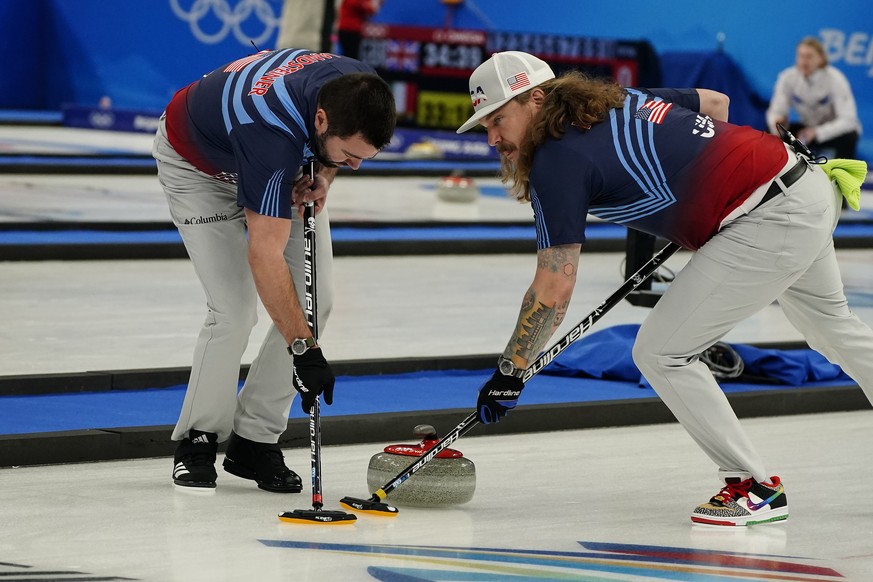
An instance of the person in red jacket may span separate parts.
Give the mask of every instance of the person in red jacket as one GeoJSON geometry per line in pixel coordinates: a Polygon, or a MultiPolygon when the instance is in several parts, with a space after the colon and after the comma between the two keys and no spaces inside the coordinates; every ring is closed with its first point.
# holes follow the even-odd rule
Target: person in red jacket
{"type": "Polygon", "coordinates": [[[351,58],[358,59],[363,25],[378,12],[381,6],[381,0],[342,0],[340,7],[337,27],[339,44],[343,55],[351,58]]]}

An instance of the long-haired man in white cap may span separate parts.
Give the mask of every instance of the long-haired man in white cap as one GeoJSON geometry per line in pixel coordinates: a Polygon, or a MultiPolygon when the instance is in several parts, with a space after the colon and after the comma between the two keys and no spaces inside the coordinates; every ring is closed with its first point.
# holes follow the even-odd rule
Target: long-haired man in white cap
{"type": "Polygon", "coordinates": [[[802,155],[802,144],[789,147],[774,135],[727,123],[729,102],[725,95],[705,89],[630,89],[572,71],[556,78],[546,63],[524,52],[498,52],[473,72],[469,86],[475,114],[458,129],[459,133],[481,124],[502,157],[503,177],[519,200],[532,202],[536,225],[538,254],[535,276],[523,299],[517,324],[495,372],[479,392],[477,408],[481,423],[496,422],[515,406],[523,388],[522,372],[540,353],[565,316],[575,284],[588,213],[670,240],[696,252],[641,325],[633,350],[634,362],[690,435],[718,467],[724,487],[707,502],[694,508],[691,519],[696,523],[738,526],[784,520],[788,516],[786,495],[780,478],[769,473],[705,363],[698,356],[742,320],[779,299],[787,318],[805,335],[809,345],[843,367],[873,402],[873,331],[849,311],[831,237],[840,212],[840,197],[824,172],[802,155]]]}

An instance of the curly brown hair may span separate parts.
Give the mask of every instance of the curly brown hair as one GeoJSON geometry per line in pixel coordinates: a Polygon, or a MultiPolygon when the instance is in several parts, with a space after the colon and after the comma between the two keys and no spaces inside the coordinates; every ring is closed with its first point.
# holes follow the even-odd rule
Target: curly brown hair
{"type": "MultiPolygon", "coordinates": [[[[558,139],[564,134],[567,123],[572,123],[583,130],[607,118],[610,110],[623,106],[626,95],[625,89],[610,80],[590,77],[578,71],[571,71],[536,86],[545,93],[544,102],[532,121],[520,146],[517,165],[503,158],[500,176],[504,184],[512,182],[510,192],[520,201],[530,201],[530,173],[536,149],[549,137],[558,139]]],[[[531,90],[514,98],[522,105],[531,99],[531,90]]]]}

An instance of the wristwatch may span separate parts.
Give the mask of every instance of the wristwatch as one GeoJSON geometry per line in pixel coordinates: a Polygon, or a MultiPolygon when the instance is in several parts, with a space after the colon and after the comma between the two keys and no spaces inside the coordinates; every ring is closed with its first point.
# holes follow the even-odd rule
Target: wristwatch
{"type": "Polygon", "coordinates": [[[294,340],[288,348],[288,352],[293,356],[303,355],[307,350],[318,345],[314,337],[309,337],[307,338],[298,338],[294,340]]]}
{"type": "Polygon", "coordinates": [[[512,361],[512,360],[502,355],[498,358],[498,371],[505,376],[522,377],[524,370],[518,368],[512,361]]]}

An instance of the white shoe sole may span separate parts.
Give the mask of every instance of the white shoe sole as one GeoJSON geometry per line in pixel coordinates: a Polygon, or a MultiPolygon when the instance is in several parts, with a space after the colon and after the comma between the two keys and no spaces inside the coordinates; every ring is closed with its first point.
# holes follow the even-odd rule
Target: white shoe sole
{"type": "Polygon", "coordinates": [[[748,516],[742,517],[719,518],[714,516],[705,515],[693,513],[690,520],[696,525],[722,527],[726,526],[730,527],[735,526],[749,526],[784,521],[788,519],[788,510],[786,505],[785,507],[764,511],[760,511],[748,516]]]}

